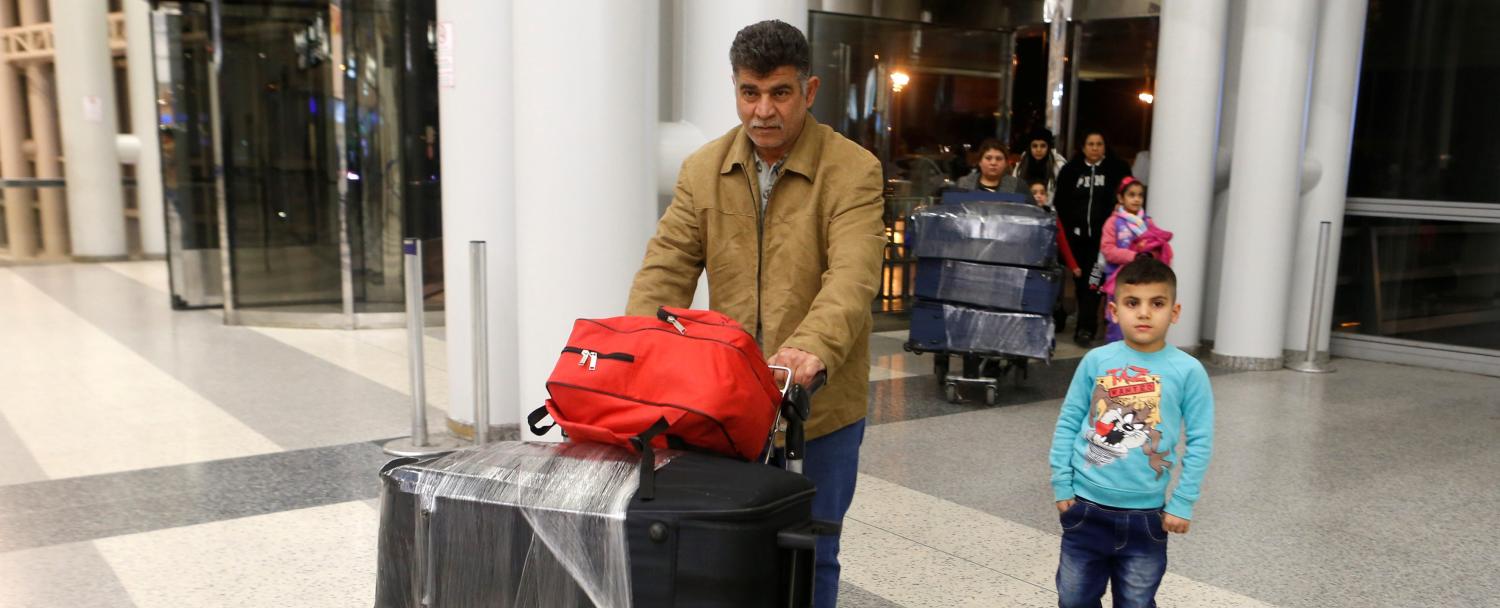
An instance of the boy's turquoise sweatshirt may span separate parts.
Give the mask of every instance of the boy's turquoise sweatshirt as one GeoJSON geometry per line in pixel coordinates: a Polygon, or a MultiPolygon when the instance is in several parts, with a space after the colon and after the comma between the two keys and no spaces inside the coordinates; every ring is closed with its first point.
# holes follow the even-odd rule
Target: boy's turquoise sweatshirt
{"type": "Polygon", "coordinates": [[[1169,344],[1155,353],[1138,352],[1121,340],[1087,352],[1075,374],[1059,415],[1050,456],[1051,478],[1055,499],[1059,501],[1079,496],[1100,504],[1121,508],[1148,509],[1164,506],[1167,513],[1190,520],[1212,452],[1214,401],[1207,373],[1199,361],[1169,344]],[[1166,491],[1178,461],[1174,449],[1185,430],[1186,450],[1180,461],[1182,469],[1177,487],[1168,501],[1166,491]]]}

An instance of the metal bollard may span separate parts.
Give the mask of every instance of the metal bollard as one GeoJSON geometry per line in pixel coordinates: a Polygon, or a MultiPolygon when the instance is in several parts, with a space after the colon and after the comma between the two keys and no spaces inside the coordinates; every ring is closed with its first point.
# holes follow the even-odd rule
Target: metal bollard
{"type": "Polygon", "coordinates": [[[389,455],[421,457],[454,451],[461,445],[456,438],[443,434],[429,439],[426,416],[425,385],[425,360],[423,344],[425,308],[423,302],[422,246],[420,239],[403,239],[403,247],[405,271],[405,299],[408,339],[408,357],[413,408],[411,436],[390,441],[383,446],[384,451],[389,455]]]}
{"type": "Polygon", "coordinates": [[[486,243],[482,241],[471,241],[470,246],[473,346],[474,420],[474,444],[481,446],[488,442],[489,390],[488,392],[487,302],[486,243]]]}
{"type": "Polygon", "coordinates": [[[1309,373],[1331,373],[1333,369],[1317,361],[1317,339],[1321,324],[1320,319],[1325,288],[1327,260],[1331,227],[1331,221],[1320,222],[1312,303],[1309,319],[1305,358],[1301,361],[1287,363],[1286,367],[1293,370],[1309,373]]]}

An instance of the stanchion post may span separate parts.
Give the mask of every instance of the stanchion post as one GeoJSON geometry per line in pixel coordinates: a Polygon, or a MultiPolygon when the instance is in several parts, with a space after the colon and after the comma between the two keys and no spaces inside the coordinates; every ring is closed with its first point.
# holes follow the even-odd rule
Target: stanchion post
{"type": "Polygon", "coordinates": [[[470,241],[470,253],[473,335],[474,433],[474,445],[485,445],[488,441],[488,417],[489,413],[488,368],[487,296],[486,245],[485,241],[470,241]]]}
{"type": "Polygon", "coordinates": [[[1326,281],[1331,229],[1331,221],[1320,222],[1311,308],[1309,315],[1305,358],[1301,361],[1287,364],[1286,368],[1307,373],[1329,373],[1335,370],[1317,361],[1317,341],[1322,324],[1321,317],[1326,281]]]}
{"type": "Polygon", "coordinates": [[[423,294],[422,248],[420,239],[410,238],[403,240],[405,280],[405,300],[408,336],[408,358],[413,411],[412,418],[412,432],[410,437],[393,440],[384,444],[384,451],[391,455],[420,457],[453,451],[460,445],[452,436],[443,435],[429,439],[426,416],[424,334],[424,322],[425,308],[423,294]]]}

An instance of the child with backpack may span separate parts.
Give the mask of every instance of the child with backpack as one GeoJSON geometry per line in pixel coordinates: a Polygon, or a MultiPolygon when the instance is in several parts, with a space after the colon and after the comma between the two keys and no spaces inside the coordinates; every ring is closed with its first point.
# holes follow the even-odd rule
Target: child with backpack
{"type": "MultiPolygon", "coordinates": [[[[1115,292],[1115,276],[1124,265],[1142,257],[1155,258],[1170,266],[1172,255],[1170,243],[1172,233],[1159,228],[1145,211],[1146,185],[1133,177],[1126,177],[1121,182],[1117,192],[1117,206],[1104,225],[1098,258],[1090,278],[1090,287],[1103,292],[1106,302],[1113,301],[1115,292]]],[[[1118,341],[1123,337],[1118,321],[1106,306],[1106,343],[1118,341]]]]}

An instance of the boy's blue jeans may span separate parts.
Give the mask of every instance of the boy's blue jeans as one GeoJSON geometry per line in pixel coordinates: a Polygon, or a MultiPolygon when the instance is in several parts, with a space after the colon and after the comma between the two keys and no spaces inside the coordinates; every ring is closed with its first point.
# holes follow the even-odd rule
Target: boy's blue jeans
{"type": "MultiPolygon", "coordinates": [[[[817,491],[813,499],[812,513],[813,519],[841,523],[852,503],[858,471],[858,457],[867,421],[862,419],[827,435],[808,440],[803,464],[805,476],[814,482],[817,491]]],[[[834,608],[837,603],[840,569],[838,558],[840,536],[819,536],[816,547],[814,599],[814,608],[834,608]]],[[[781,454],[779,448],[772,462],[781,463],[781,454]]]]}
{"type": "Polygon", "coordinates": [[[1139,510],[1108,507],[1077,498],[1074,506],[1060,516],[1063,533],[1057,579],[1060,608],[1100,607],[1107,582],[1111,587],[1114,608],[1155,608],[1154,597],[1166,569],[1167,559],[1167,533],[1162,527],[1162,513],[1160,509],[1139,510]]]}

